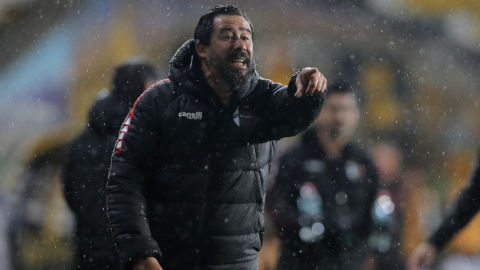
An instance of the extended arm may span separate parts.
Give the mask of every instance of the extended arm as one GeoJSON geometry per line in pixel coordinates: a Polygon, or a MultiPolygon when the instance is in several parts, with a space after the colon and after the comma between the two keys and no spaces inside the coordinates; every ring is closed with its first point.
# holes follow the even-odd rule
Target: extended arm
{"type": "Polygon", "coordinates": [[[306,68],[297,72],[290,80],[288,87],[276,83],[270,82],[268,94],[264,101],[265,103],[266,117],[259,119],[255,129],[251,137],[251,142],[256,143],[271,140],[277,140],[286,137],[293,136],[306,130],[316,119],[319,115],[325,99],[326,91],[326,80],[320,72],[314,68],[306,68]]]}
{"type": "Polygon", "coordinates": [[[408,270],[417,270],[421,266],[425,266],[427,267],[431,265],[438,251],[442,250],[447,243],[461,230],[467,225],[480,209],[480,200],[478,196],[480,193],[480,154],[479,154],[477,166],[470,182],[457,198],[454,204],[452,204],[438,229],[429,237],[427,241],[419,245],[410,256],[408,260],[408,270]]]}
{"type": "Polygon", "coordinates": [[[454,204],[449,209],[440,226],[428,240],[428,242],[435,246],[440,251],[457,233],[464,228],[477,213],[480,209],[480,164],[478,164],[474,174],[470,182],[457,198],[454,204]]]}

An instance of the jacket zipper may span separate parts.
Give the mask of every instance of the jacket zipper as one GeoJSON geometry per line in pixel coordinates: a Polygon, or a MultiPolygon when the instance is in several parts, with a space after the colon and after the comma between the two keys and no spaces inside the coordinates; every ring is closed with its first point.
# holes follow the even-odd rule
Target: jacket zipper
{"type": "MultiPolygon", "coordinates": [[[[202,223],[201,232],[201,245],[199,252],[198,263],[196,267],[196,270],[199,269],[198,265],[203,265],[202,259],[204,258],[205,248],[207,237],[207,225],[206,227],[207,218],[210,213],[210,209],[209,205],[211,185],[213,185],[211,166],[212,160],[217,151],[216,152],[215,140],[213,140],[212,144],[215,150],[213,154],[209,154],[208,161],[207,160],[208,172],[207,170],[208,175],[206,191],[202,223]]],[[[219,130],[217,134],[217,138],[221,138],[225,130],[222,131],[222,127],[224,126],[226,112],[225,114],[226,109],[222,102],[222,108],[216,112],[220,114],[218,123],[218,127],[219,130]]],[[[213,99],[212,99],[216,109],[221,106],[213,99]]]]}

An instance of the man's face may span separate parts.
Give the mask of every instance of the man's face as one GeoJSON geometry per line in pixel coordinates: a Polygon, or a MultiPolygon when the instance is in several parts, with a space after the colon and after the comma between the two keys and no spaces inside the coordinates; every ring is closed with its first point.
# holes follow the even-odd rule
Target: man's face
{"type": "Polygon", "coordinates": [[[253,50],[252,31],[248,22],[243,17],[234,15],[220,15],[214,18],[214,26],[211,38],[211,42],[209,46],[205,46],[205,51],[200,56],[205,59],[209,67],[217,74],[221,75],[231,86],[233,90],[241,91],[250,86],[250,81],[252,76],[254,63],[252,57],[253,50]]]}
{"type": "Polygon", "coordinates": [[[327,132],[328,136],[333,139],[348,139],[352,134],[356,128],[359,118],[359,110],[354,96],[350,93],[334,93],[327,96],[323,109],[318,119],[316,120],[315,125],[319,126],[321,131],[327,132]]]}

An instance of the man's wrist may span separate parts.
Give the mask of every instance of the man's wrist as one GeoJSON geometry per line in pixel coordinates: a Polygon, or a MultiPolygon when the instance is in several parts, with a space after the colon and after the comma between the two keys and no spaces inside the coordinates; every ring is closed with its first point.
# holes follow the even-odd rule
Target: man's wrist
{"type": "Polygon", "coordinates": [[[298,75],[304,69],[298,69],[291,78],[288,84],[288,90],[287,90],[289,95],[294,96],[297,90],[296,85],[296,79],[298,75]]]}

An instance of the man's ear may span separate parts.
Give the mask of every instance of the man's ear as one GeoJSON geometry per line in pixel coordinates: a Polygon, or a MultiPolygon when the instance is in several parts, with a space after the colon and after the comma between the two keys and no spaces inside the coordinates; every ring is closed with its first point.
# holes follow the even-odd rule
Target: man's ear
{"type": "Polygon", "coordinates": [[[199,42],[198,41],[195,45],[196,50],[197,54],[201,57],[199,58],[206,58],[207,56],[207,49],[208,47],[206,45],[202,44],[199,42]]]}

